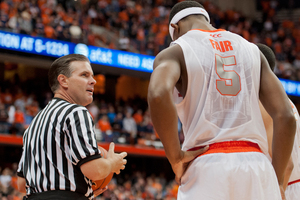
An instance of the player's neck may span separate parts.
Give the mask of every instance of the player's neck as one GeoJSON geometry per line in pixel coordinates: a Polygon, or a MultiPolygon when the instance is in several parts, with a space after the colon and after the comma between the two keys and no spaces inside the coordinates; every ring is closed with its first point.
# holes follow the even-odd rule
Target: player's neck
{"type": "Polygon", "coordinates": [[[199,20],[195,21],[195,22],[191,24],[191,29],[195,29],[208,30],[216,30],[216,28],[215,28],[210,24],[206,21],[202,20],[199,20]]]}

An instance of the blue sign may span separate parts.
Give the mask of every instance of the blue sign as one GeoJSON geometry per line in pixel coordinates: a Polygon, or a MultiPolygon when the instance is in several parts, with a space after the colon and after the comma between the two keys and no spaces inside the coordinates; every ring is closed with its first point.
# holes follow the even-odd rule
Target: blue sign
{"type": "Polygon", "coordinates": [[[75,44],[69,42],[65,42],[43,38],[33,37],[25,35],[11,33],[0,31],[0,48],[8,49],[11,50],[18,51],[35,54],[58,57],[70,54],[74,48],[75,44]]]}
{"type": "Polygon", "coordinates": [[[300,82],[296,81],[289,80],[285,79],[279,79],[281,82],[283,86],[283,87],[288,95],[296,96],[300,96],[300,82]]]}
{"type": "Polygon", "coordinates": [[[0,48],[40,55],[55,57],[60,57],[66,55],[75,53],[80,54],[87,56],[91,62],[95,64],[104,65],[121,68],[140,71],[152,73],[153,69],[154,56],[151,56],[115,50],[92,46],[88,46],[80,43],[78,44],[63,41],[31,36],[0,31],[0,48]]]}

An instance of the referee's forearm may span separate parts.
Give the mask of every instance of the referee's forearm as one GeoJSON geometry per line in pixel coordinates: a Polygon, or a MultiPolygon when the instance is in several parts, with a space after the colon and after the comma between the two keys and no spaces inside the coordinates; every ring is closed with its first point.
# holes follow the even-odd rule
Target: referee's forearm
{"type": "Polygon", "coordinates": [[[24,193],[26,193],[26,182],[25,178],[21,177],[18,176],[17,179],[17,184],[19,192],[24,193]]]}
{"type": "Polygon", "coordinates": [[[102,158],[98,158],[85,163],[80,166],[82,172],[85,176],[91,180],[100,180],[106,178],[112,171],[112,164],[106,159],[102,158]]]}

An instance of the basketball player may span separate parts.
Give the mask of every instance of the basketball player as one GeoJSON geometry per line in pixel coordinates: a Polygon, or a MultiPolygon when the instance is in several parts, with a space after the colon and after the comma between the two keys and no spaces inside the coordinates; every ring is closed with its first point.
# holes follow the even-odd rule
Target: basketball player
{"type": "Polygon", "coordinates": [[[181,184],[178,191],[178,199],[233,200],[273,200],[284,199],[283,182],[284,172],[291,154],[295,133],[296,123],[290,103],[280,82],[271,70],[264,56],[260,52],[257,46],[230,32],[212,27],[209,22],[209,15],[200,3],[193,1],[183,1],[175,5],[170,12],[169,32],[173,41],[171,46],[158,54],[154,62],[154,70],[151,76],[148,92],[148,101],[154,126],[164,146],[167,157],[175,174],[176,180],[181,184]],[[259,98],[274,122],[273,156],[272,165],[267,157],[268,151],[267,137],[259,108],[259,98]],[[177,132],[177,113],[182,123],[185,139],[181,150],[177,132]],[[208,144],[210,150],[196,157],[192,150],[204,151],[208,144]],[[193,154],[197,159],[192,158],[193,154]]]}
{"type": "MultiPolygon", "coordinates": [[[[294,144],[292,152],[290,161],[286,170],[285,175],[283,187],[284,187],[286,198],[288,200],[300,200],[300,127],[299,114],[295,105],[290,101],[292,107],[294,112],[295,118],[297,122],[297,126],[294,144]]],[[[260,103],[260,107],[263,119],[267,134],[268,138],[269,148],[269,152],[272,157],[272,152],[270,146],[272,145],[273,131],[273,122],[271,117],[266,111],[260,103]]],[[[257,45],[266,58],[273,72],[276,60],[275,55],[271,49],[267,46],[263,44],[257,44],[257,45]]]]}

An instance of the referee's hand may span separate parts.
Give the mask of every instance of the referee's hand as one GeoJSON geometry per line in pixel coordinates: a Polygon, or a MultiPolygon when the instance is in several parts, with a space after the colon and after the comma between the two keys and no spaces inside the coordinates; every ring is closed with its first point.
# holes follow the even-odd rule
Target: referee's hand
{"type": "Polygon", "coordinates": [[[109,148],[107,156],[107,159],[111,161],[112,171],[113,172],[117,174],[121,173],[120,172],[120,170],[124,170],[126,165],[127,161],[128,160],[124,159],[127,155],[127,153],[125,152],[120,153],[116,153],[114,152],[115,144],[112,142],[111,141],[109,148]]]}

